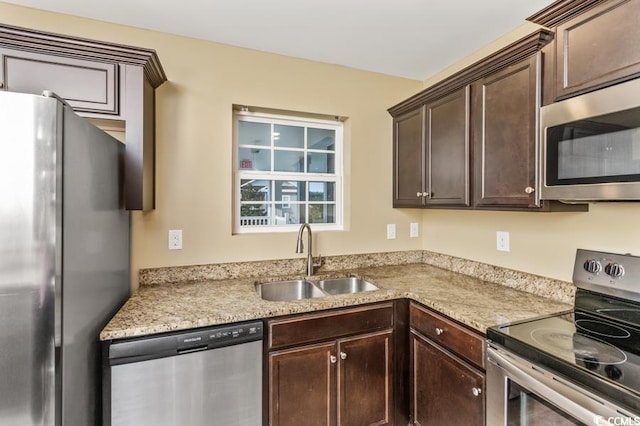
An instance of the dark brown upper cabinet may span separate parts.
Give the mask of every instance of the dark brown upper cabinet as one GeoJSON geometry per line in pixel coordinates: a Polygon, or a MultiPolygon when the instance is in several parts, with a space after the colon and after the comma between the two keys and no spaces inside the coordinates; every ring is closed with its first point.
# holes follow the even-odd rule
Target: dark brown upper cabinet
{"type": "Polygon", "coordinates": [[[475,112],[473,119],[473,129],[475,145],[475,204],[479,207],[540,207],[540,202],[536,194],[536,170],[539,164],[536,160],[537,138],[537,112],[539,104],[539,84],[540,80],[539,53],[487,76],[473,83],[473,108],[475,112]]]}
{"type": "Polygon", "coordinates": [[[548,60],[544,71],[545,85],[543,103],[547,104],[576,95],[635,78],[640,77],[640,0],[593,0],[589,1],[566,0],[555,2],[527,20],[554,29],[556,35],[554,41],[544,49],[548,60]]]}
{"type": "Polygon", "coordinates": [[[394,134],[393,151],[393,171],[394,175],[393,184],[393,207],[421,207],[423,203],[422,193],[425,185],[424,164],[424,144],[425,106],[419,106],[414,109],[395,117],[393,121],[394,134]]]}
{"type": "Polygon", "coordinates": [[[587,211],[588,205],[563,205],[559,203],[541,202],[538,195],[538,109],[540,105],[541,77],[541,48],[551,40],[553,35],[549,30],[540,29],[396,105],[388,110],[394,119],[394,207],[426,207],[540,211],[562,210],[587,211]]]}
{"type": "Polygon", "coordinates": [[[422,196],[426,206],[470,206],[469,187],[469,139],[470,87],[466,86],[450,95],[427,104],[426,109],[426,140],[425,163],[426,181],[422,196]]]}
{"type": "Polygon", "coordinates": [[[446,206],[469,206],[469,88],[466,87],[394,118],[394,207],[446,206]]]}
{"type": "Polygon", "coordinates": [[[40,94],[45,90],[50,90],[66,100],[79,115],[92,119],[107,120],[114,128],[125,128],[125,144],[124,191],[126,208],[130,210],[152,210],[155,205],[155,89],[167,80],[155,50],[72,37],[0,24],[0,90],[36,94],[40,94]]]}

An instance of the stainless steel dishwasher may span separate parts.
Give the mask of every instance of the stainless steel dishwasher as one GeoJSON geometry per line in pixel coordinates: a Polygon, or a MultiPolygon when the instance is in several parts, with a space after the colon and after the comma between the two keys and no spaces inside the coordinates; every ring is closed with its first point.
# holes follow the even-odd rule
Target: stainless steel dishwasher
{"type": "Polygon", "coordinates": [[[110,391],[110,408],[105,423],[114,426],[139,426],[143,425],[166,426],[184,425],[189,426],[214,425],[262,426],[262,322],[246,323],[192,330],[182,333],[166,334],[112,343],[108,348],[110,391]]]}

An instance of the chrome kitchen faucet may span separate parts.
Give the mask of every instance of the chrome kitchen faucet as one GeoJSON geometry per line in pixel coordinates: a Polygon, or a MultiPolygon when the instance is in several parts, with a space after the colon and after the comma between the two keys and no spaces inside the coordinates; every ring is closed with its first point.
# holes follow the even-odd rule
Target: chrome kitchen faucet
{"type": "Polygon", "coordinates": [[[321,261],[318,265],[314,265],[313,261],[312,252],[312,232],[309,223],[305,223],[300,226],[297,239],[296,253],[304,253],[304,248],[302,240],[302,235],[305,228],[307,229],[308,240],[307,243],[308,244],[307,255],[306,272],[307,276],[312,276],[314,272],[314,266],[320,267],[321,261]]]}

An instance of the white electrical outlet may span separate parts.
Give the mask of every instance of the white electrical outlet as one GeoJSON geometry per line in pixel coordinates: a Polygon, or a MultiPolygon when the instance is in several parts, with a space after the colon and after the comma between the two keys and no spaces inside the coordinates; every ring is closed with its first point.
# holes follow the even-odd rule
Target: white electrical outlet
{"type": "Polygon", "coordinates": [[[497,251],[502,251],[509,252],[510,250],[510,243],[509,238],[510,240],[509,232],[503,231],[497,231],[496,236],[497,251]]]}
{"type": "Polygon", "coordinates": [[[396,225],[394,224],[387,224],[387,239],[395,239],[396,237],[396,225]]]}
{"type": "Polygon", "coordinates": [[[182,230],[169,230],[168,233],[168,249],[171,250],[179,250],[183,248],[182,243],[182,230]]]}
{"type": "Polygon", "coordinates": [[[413,222],[411,223],[410,224],[410,238],[415,238],[419,237],[419,224],[414,222],[413,222]]]}

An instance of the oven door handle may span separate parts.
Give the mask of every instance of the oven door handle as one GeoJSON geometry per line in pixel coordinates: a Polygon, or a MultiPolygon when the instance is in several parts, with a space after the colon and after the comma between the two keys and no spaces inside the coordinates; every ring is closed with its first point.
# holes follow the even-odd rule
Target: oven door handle
{"type": "Polygon", "coordinates": [[[512,378],[521,386],[544,399],[551,404],[586,424],[605,425],[613,424],[609,419],[620,418],[630,418],[635,421],[640,420],[638,417],[631,417],[624,414],[619,407],[592,394],[541,368],[535,366],[523,360],[518,359],[505,351],[489,346],[487,350],[487,357],[488,361],[503,370],[507,377],[512,378]]]}

